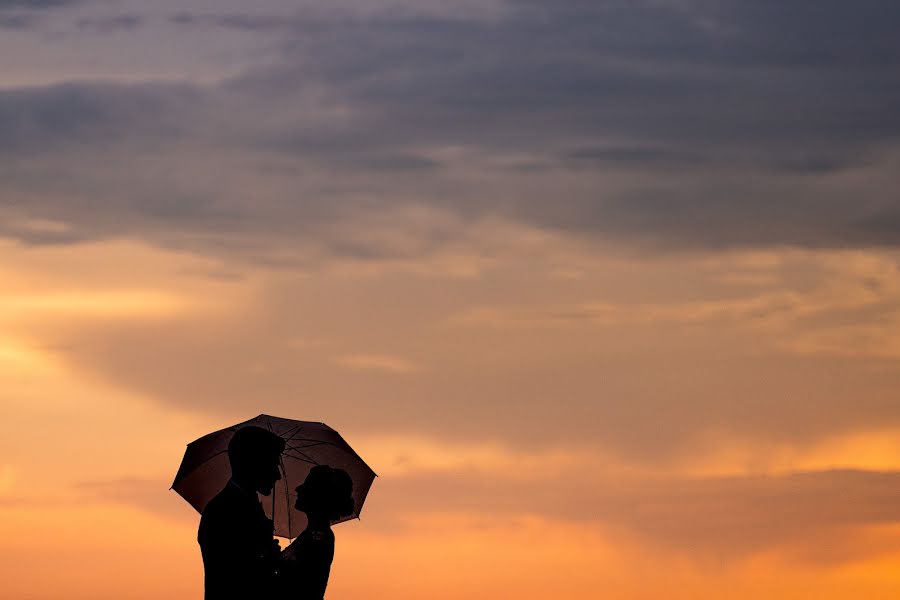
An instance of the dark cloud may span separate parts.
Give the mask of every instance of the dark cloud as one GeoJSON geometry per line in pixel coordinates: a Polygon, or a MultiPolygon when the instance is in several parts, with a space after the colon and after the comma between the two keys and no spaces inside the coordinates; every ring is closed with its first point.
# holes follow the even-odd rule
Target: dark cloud
{"type": "Polygon", "coordinates": [[[41,16],[45,11],[78,3],[83,0],[0,0],[0,29],[15,31],[21,31],[34,30],[41,20],[41,16]]]}
{"type": "Polygon", "coordinates": [[[214,26],[229,29],[249,31],[261,31],[265,32],[276,31],[291,31],[296,29],[298,20],[274,15],[242,14],[238,13],[230,14],[198,14],[187,12],[182,12],[170,17],[170,22],[177,25],[196,26],[214,26]]]}
{"type": "MultiPolygon", "coordinates": [[[[258,240],[279,239],[282,226],[303,229],[414,202],[473,218],[494,214],[589,236],[669,249],[783,245],[825,247],[898,245],[895,155],[900,135],[900,84],[894,75],[900,63],[900,43],[891,29],[900,8],[888,1],[837,2],[737,2],[564,1],[552,2],[508,1],[495,16],[416,16],[400,11],[351,16],[181,13],[170,20],[189,36],[193,27],[214,27],[268,37],[281,48],[280,60],[221,83],[189,91],[169,84],[143,87],[85,84],[0,92],[0,152],[17,157],[40,156],[42,163],[5,165],[8,194],[43,198],[37,206],[19,201],[15,211],[67,222],[93,236],[131,235],[202,240],[225,232],[258,240]],[[178,177],[143,179],[140,202],[125,201],[120,172],[147,172],[151,144],[162,162],[171,159],[178,177]],[[106,223],[91,222],[73,194],[101,198],[112,218],[106,223]],[[41,164],[47,173],[74,170],[69,190],[47,190],[39,180],[41,164]],[[186,181],[212,168],[221,168],[218,185],[186,181]]],[[[126,30],[142,23],[136,14],[90,21],[92,26],[126,30]]]]}
{"type": "MultiPolygon", "coordinates": [[[[487,143],[485,131],[504,134],[497,142],[518,140],[553,141],[558,136],[622,135],[632,137],[677,139],[681,144],[714,139],[717,143],[832,136],[835,132],[865,137],[897,135],[898,119],[888,111],[891,101],[875,94],[876,90],[896,98],[897,88],[886,76],[900,55],[896,39],[883,24],[897,18],[897,8],[887,3],[869,3],[870,21],[859,22],[857,9],[804,2],[805,11],[766,0],[748,11],[741,2],[672,4],[644,2],[610,2],[512,3],[509,12],[500,20],[402,18],[330,23],[328,27],[306,32],[288,45],[288,58],[298,62],[272,71],[268,86],[282,93],[305,83],[309,77],[330,83],[362,106],[394,116],[404,114],[420,134],[487,143]],[[821,62],[797,58],[798,48],[825,54],[821,62]],[[832,60],[832,55],[857,57],[865,68],[832,60]]],[[[256,87],[266,86],[266,80],[254,76],[249,81],[256,87]]],[[[402,135],[408,124],[395,120],[402,135]]]]}
{"type": "Polygon", "coordinates": [[[696,162],[696,157],[681,152],[660,147],[648,146],[588,146],[574,149],[565,153],[562,157],[563,163],[574,168],[630,165],[636,168],[665,164],[676,166],[686,166],[689,162],[696,162]]]}
{"type": "Polygon", "coordinates": [[[178,103],[186,107],[188,98],[194,90],[186,85],[126,85],[87,83],[67,83],[53,86],[0,90],[0,154],[11,156],[47,157],[55,152],[70,151],[74,154],[92,148],[126,141],[134,137],[145,143],[156,137],[176,135],[179,123],[189,114],[179,114],[178,103]]]}
{"type": "Polygon", "coordinates": [[[12,30],[29,30],[34,28],[38,23],[39,19],[34,14],[15,14],[13,15],[0,15],[0,28],[12,30]]]}
{"type": "Polygon", "coordinates": [[[364,157],[353,163],[349,166],[366,169],[393,171],[414,171],[434,169],[440,166],[439,162],[422,156],[408,155],[387,155],[385,156],[374,156],[364,157]]]}
{"type": "Polygon", "coordinates": [[[21,9],[38,10],[49,9],[76,3],[82,0],[0,0],[0,11],[8,9],[21,9]]]}
{"type": "Polygon", "coordinates": [[[141,15],[133,14],[121,14],[121,15],[97,17],[87,17],[79,19],[77,24],[80,29],[91,31],[96,33],[105,34],[116,32],[125,32],[134,30],[140,27],[145,23],[145,19],[141,15]]]}

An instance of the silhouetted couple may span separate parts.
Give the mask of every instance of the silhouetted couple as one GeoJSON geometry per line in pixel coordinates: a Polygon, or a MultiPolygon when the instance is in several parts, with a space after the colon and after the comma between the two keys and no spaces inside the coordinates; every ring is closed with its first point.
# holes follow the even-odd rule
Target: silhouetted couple
{"type": "Polygon", "coordinates": [[[257,494],[270,495],[281,476],[279,466],[285,443],[281,437],[265,429],[249,426],[238,430],[229,442],[228,455],[232,470],[232,477],[222,491],[211,500],[203,511],[198,533],[205,573],[205,600],[232,600],[279,598],[302,600],[323,600],[334,552],[334,536],[330,523],[353,512],[352,481],[345,471],[322,465],[313,467],[303,484],[296,488],[298,497],[295,507],[307,515],[307,528],[282,553],[275,538],[273,521],[266,516],[257,494]]]}

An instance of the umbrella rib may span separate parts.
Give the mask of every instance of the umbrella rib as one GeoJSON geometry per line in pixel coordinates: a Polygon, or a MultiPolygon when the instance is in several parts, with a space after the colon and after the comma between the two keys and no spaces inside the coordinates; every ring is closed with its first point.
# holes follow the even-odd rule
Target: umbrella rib
{"type": "Polygon", "coordinates": [[[301,452],[310,447],[304,446],[286,446],[284,452],[301,452]]]}
{"type": "MultiPolygon", "coordinates": [[[[285,501],[288,524],[288,538],[292,532],[291,517],[290,494],[290,485],[288,481],[287,474],[281,454],[279,457],[279,462],[284,476],[285,501]]],[[[274,503],[273,505],[273,523],[274,521],[274,503]]]]}
{"type": "Polygon", "coordinates": [[[189,446],[193,446],[199,442],[217,435],[222,434],[229,431],[233,432],[237,430],[236,426],[232,426],[224,429],[207,434],[187,444],[189,446]]]}
{"type": "Polygon", "coordinates": [[[313,443],[297,446],[293,445],[287,446],[293,449],[302,448],[310,448],[315,447],[321,445],[331,445],[342,449],[342,447],[338,445],[331,442],[315,440],[307,439],[299,439],[296,441],[304,442],[305,440],[313,443]]]}
{"type": "MultiPolygon", "coordinates": [[[[285,438],[285,442],[289,442],[294,440],[296,435],[300,433],[304,426],[302,425],[298,425],[293,428],[288,430],[285,434],[290,433],[290,437],[285,438]]],[[[281,436],[284,438],[284,435],[281,436]]]]}
{"type": "MultiPolygon", "coordinates": [[[[290,443],[295,440],[296,436],[300,434],[305,426],[297,425],[292,430],[288,430],[289,437],[285,438],[286,450],[290,449],[301,456],[300,460],[311,463],[315,465],[316,463],[303,453],[295,449],[290,443]]],[[[284,467],[283,459],[279,457],[283,472],[285,473],[285,496],[286,510],[288,521],[288,535],[292,533],[290,497],[290,487],[287,480],[287,471],[284,467]]]]}
{"type": "Polygon", "coordinates": [[[185,474],[180,481],[186,478],[187,476],[195,471],[203,465],[211,460],[216,457],[227,452],[227,449],[215,453],[209,456],[195,466],[191,468],[190,472],[185,474]]]}
{"type": "Polygon", "coordinates": [[[310,445],[308,446],[303,446],[286,448],[285,452],[286,451],[290,451],[305,457],[311,461],[313,461],[313,464],[318,464],[318,462],[308,456],[303,450],[317,446],[315,445],[310,445]]]}
{"type": "MultiPolygon", "coordinates": [[[[276,495],[273,488],[272,495],[272,516],[273,530],[274,526],[276,517],[275,508],[275,503],[276,495]]],[[[275,434],[270,421],[266,421],[266,425],[268,429],[273,435],[278,435],[275,434]]],[[[280,454],[279,456],[279,464],[281,461],[280,454]]]]}
{"type": "Polygon", "coordinates": [[[310,445],[306,446],[294,446],[286,447],[286,451],[302,452],[304,450],[317,447],[314,445],[310,445]]]}
{"type": "Polygon", "coordinates": [[[291,455],[292,458],[298,459],[313,465],[318,465],[319,463],[304,453],[297,450],[291,449],[291,452],[295,452],[297,456],[291,455]]]}
{"type": "MultiPolygon", "coordinates": [[[[301,449],[311,448],[322,445],[330,445],[340,450],[349,454],[359,460],[365,465],[365,463],[353,449],[345,444],[343,445],[332,442],[319,440],[307,439],[298,439],[298,441],[309,441],[313,443],[300,446],[288,445],[286,447],[286,451],[289,450],[302,454],[301,449]]],[[[367,468],[371,469],[366,465],[367,468]]]]}
{"type": "Polygon", "coordinates": [[[302,446],[289,446],[292,448],[308,448],[320,445],[330,445],[344,452],[346,452],[362,460],[352,448],[341,439],[341,443],[323,440],[318,440],[310,438],[297,438],[296,441],[303,442],[313,442],[302,446]]]}

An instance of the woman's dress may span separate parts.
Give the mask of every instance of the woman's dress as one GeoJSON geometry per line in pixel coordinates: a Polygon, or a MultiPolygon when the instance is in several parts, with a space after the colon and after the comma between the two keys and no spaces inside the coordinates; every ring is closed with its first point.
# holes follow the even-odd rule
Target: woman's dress
{"type": "Polygon", "coordinates": [[[323,600],[334,555],[335,537],[330,527],[323,528],[305,529],[283,552],[283,567],[281,571],[285,597],[295,600],[323,600]]]}

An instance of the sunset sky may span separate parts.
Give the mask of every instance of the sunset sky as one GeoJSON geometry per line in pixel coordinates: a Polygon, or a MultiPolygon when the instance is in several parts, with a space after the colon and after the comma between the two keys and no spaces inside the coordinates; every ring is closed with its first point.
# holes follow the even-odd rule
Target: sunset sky
{"type": "Polygon", "coordinates": [[[586,600],[894,599],[900,596],[900,16],[897,0],[183,0],[0,0],[0,582],[0,600],[200,600],[203,586],[195,511],[169,488],[188,441],[262,413],[327,423],[339,431],[378,474],[360,519],[336,527],[337,551],[327,598],[586,600]]]}

